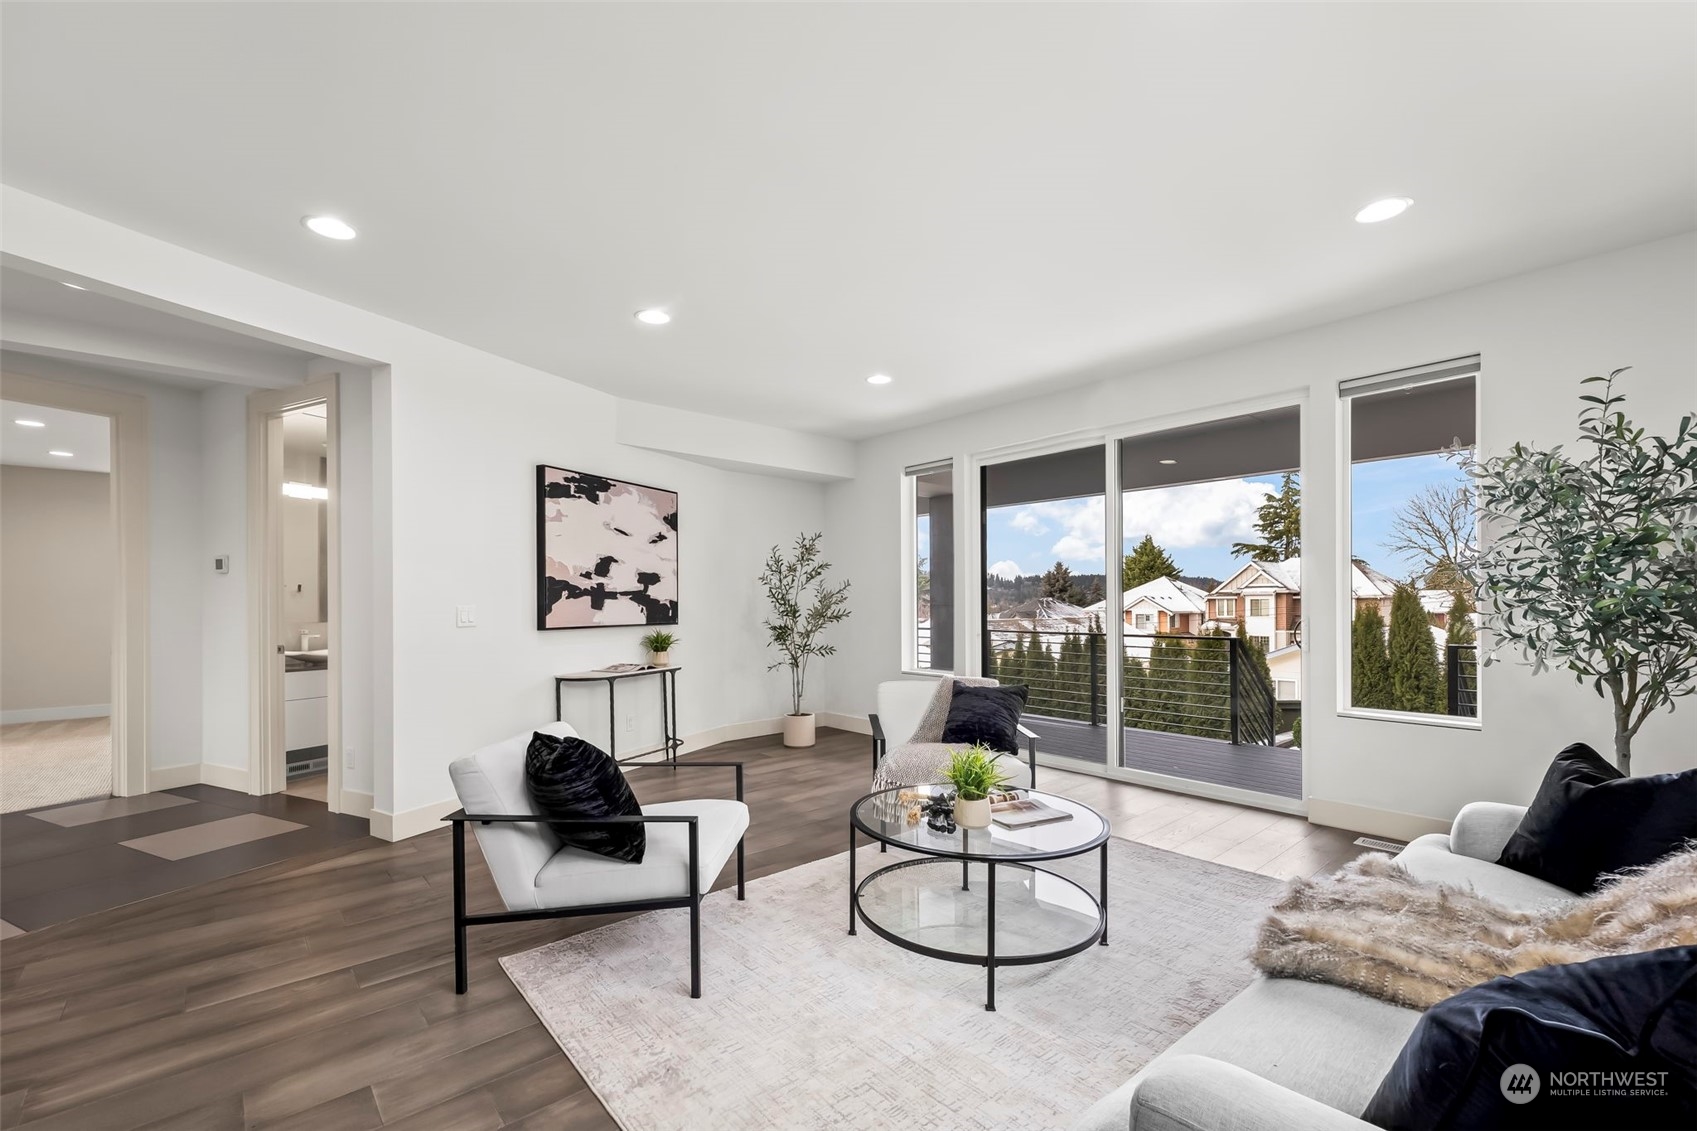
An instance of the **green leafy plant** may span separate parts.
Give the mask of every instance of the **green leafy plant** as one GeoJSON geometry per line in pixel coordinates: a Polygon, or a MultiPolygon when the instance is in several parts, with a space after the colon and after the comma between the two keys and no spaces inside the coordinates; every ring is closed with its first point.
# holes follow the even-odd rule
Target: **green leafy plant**
{"type": "Polygon", "coordinates": [[[640,643],[649,653],[666,653],[679,642],[673,633],[665,631],[653,631],[642,637],[640,643]]]}
{"type": "Polygon", "coordinates": [[[1613,384],[1625,368],[1582,381],[1579,438],[1591,451],[1569,455],[1558,445],[1546,450],[1517,443],[1504,456],[1462,460],[1477,487],[1488,543],[1465,565],[1481,592],[1481,620],[1488,633],[1481,661],[1490,664],[1498,648],[1514,646],[1538,673],[1560,666],[1610,700],[1615,724],[1614,751],[1619,769],[1630,774],[1631,741],[1652,713],[1697,689],[1697,433],[1690,412],[1682,416],[1672,439],[1647,434],[1627,419],[1613,384]]]}
{"type": "Polygon", "coordinates": [[[995,763],[1004,755],[993,751],[981,744],[975,744],[967,748],[953,752],[949,763],[943,772],[944,780],[954,787],[959,799],[971,801],[984,799],[992,792],[1004,786],[1010,780],[995,763]]]}
{"type": "Polygon", "coordinates": [[[821,642],[820,637],[826,628],[847,618],[851,612],[846,605],[850,582],[830,586],[825,579],[832,566],[822,558],[821,533],[798,535],[792,556],[785,556],[781,547],[773,546],[760,579],[773,613],[765,622],[770,646],[780,651],[781,658],[767,667],[769,671],[787,667],[791,677],[792,715],[802,715],[808,664],[811,658],[835,654],[835,646],[821,642]]]}

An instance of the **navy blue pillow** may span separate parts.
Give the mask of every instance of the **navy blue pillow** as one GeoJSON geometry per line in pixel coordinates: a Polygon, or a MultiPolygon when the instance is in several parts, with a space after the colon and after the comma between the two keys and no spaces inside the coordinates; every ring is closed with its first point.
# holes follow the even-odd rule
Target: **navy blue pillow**
{"type": "Polygon", "coordinates": [[[1697,770],[1628,778],[1583,742],[1564,748],[1552,762],[1525,816],[1496,863],[1582,894],[1595,890],[1602,875],[1654,863],[1697,836],[1697,770]]]}
{"type": "Polygon", "coordinates": [[[1697,1125],[1697,1007],[1697,947],[1687,946],[1542,968],[1468,989],[1427,1010],[1360,1118],[1384,1128],[1502,1131],[1603,1128],[1690,1128],[1697,1125]],[[1599,1078],[1598,1073],[1635,1074],[1599,1078]]]}
{"type": "MultiPolygon", "coordinates": [[[[615,759],[578,737],[562,737],[536,732],[526,752],[526,778],[534,802],[545,817],[560,820],[602,819],[615,816],[638,816],[643,812],[615,759]]],[[[550,822],[550,828],[568,845],[623,861],[641,863],[646,849],[645,825],[635,822],[595,827],[575,826],[550,822]]]]}
{"type": "Polygon", "coordinates": [[[1019,685],[979,686],[968,685],[957,681],[953,685],[951,701],[941,740],[949,744],[965,744],[980,743],[993,750],[1013,753],[1019,750],[1018,724],[1030,689],[1019,685]]]}

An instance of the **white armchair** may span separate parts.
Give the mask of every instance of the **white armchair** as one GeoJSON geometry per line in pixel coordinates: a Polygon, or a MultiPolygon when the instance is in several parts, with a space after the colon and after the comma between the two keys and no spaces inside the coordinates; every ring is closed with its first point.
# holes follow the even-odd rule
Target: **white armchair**
{"type": "MultiPolygon", "coordinates": [[[[691,998],[700,998],[700,901],[734,852],[737,863],[737,899],[744,899],[744,838],[750,814],[743,800],[742,763],[690,761],[624,764],[624,770],[733,768],[736,800],[710,799],[645,804],[639,816],[559,822],[576,826],[641,823],[647,827],[647,847],[641,864],[619,861],[563,844],[532,801],[525,775],[525,755],[534,731],[527,731],[452,762],[449,771],[462,809],[446,817],[453,829],[455,973],[457,994],[467,992],[467,925],[688,907],[691,925],[691,998]],[[480,848],[507,911],[469,916],[465,909],[465,825],[472,824],[480,848]]],[[[569,723],[551,723],[537,730],[561,737],[576,735],[569,723]]]]}
{"type": "MultiPolygon", "coordinates": [[[[892,745],[899,746],[911,742],[937,690],[937,682],[932,679],[910,679],[880,682],[877,691],[877,712],[868,715],[873,737],[872,764],[874,775],[892,745]]],[[[1036,752],[1037,734],[1021,723],[1018,727],[1019,734],[1025,742],[1032,789],[1036,786],[1036,752]]],[[[993,678],[972,681],[984,685],[995,685],[993,678]]]]}

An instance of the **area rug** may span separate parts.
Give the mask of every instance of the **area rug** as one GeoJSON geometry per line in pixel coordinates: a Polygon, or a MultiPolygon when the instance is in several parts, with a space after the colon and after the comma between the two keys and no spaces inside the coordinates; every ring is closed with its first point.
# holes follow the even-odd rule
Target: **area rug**
{"type": "Polygon", "coordinates": [[[98,718],[12,724],[0,728],[0,811],[5,813],[110,796],[112,767],[109,718],[98,718]]]}
{"type": "MultiPolygon", "coordinates": [[[[595,1093],[625,1131],[749,1131],[891,1126],[997,1130],[1063,1127],[1250,982],[1253,975],[1246,956],[1263,916],[1285,887],[1274,879],[1115,839],[1110,841],[1109,944],[1054,963],[997,970],[997,1013],[984,1011],[984,969],[911,954],[862,928],[848,936],[847,853],[750,882],[745,903],[726,890],[708,896],[702,914],[703,998],[688,998],[688,915],[677,910],[645,914],[501,960],[506,971],[595,1093]]],[[[1049,865],[1096,891],[1098,856],[1049,865]]],[[[859,874],[902,857],[863,848],[859,874]]]]}

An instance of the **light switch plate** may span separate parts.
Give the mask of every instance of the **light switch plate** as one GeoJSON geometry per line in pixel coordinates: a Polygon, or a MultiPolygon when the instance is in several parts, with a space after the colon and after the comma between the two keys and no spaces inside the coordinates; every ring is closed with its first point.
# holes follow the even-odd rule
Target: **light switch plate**
{"type": "Polygon", "coordinates": [[[476,626],[476,609],[474,605],[457,605],[456,610],[456,626],[461,628],[472,627],[476,626]]]}

